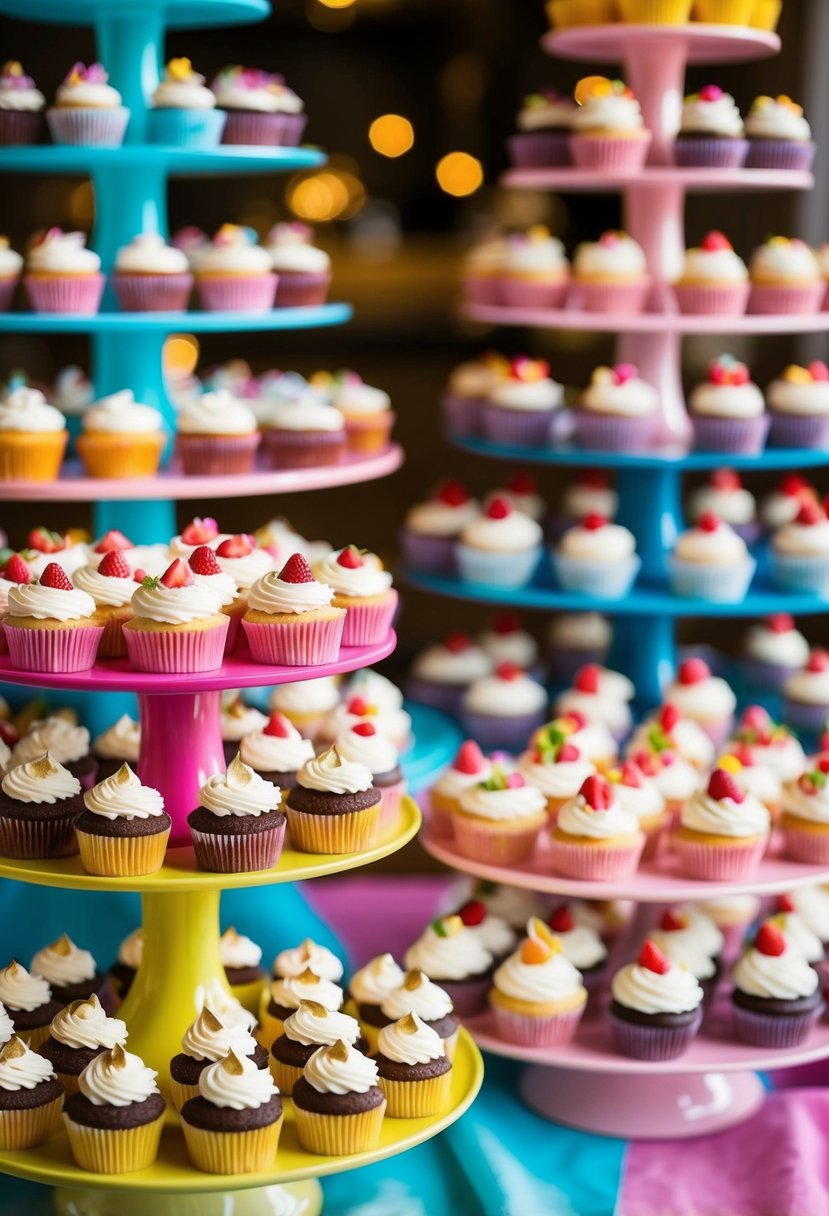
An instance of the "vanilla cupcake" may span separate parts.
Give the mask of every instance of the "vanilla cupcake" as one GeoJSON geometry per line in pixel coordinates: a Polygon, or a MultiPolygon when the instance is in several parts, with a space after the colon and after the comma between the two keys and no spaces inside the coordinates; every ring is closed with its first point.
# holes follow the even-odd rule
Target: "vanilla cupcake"
{"type": "Polygon", "coordinates": [[[740,602],[746,594],[756,567],[756,562],[749,554],[744,540],[727,524],[722,522],[711,512],[705,512],[693,527],[681,533],[668,560],[669,581],[673,594],[686,598],[698,598],[716,602],[740,602]]]}
{"type": "Polygon", "coordinates": [[[208,246],[199,250],[194,269],[198,293],[203,307],[209,311],[266,312],[273,307],[277,282],[270,253],[258,244],[255,231],[232,224],[224,224],[217,232],[208,246]]]}
{"type": "Polygon", "coordinates": [[[390,394],[379,388],[365,383],[359,375],[352,371],[343,371],[332,378],[332,403],[343,416],[348,449],[352,455],[363,458],[380,454],[387,449],[391,432],[396,416],[391,407],[390,394]]]}
{"type": "Polygon", "coordinates": [[[599,76],[583,79],[576,88],[575,95],[578,107],[573,115],[569,147],[572,160],[576,166],[607,174],[632,175],[645,164],[651,143],[651,133],[645,128],[640,105],[632,90],[621,80],[609,80],[599,76]]]}
{"type": "Polygon", "coordinates": [[[766,400],[771,420],[770,442],[776,446],[798,448],[825,448],[829,442],[829,368],[823,361],[813,361],[806,367],[791,364],[766,388],[766,400]]]}
{"type": "Polygon", "coordinates": [[[571,1041],[586,1006],[587,994],[581,974],[564,953],[560,939],[539,919],[531,918],[527,926],[527,936],[517,951],[509,956],[495,972],[489,1002],[499,1036],[509,1042],[533,1048],[562,1046],[571,1041]]]}
{"type": "Polygon", "coordinates": [[[566,877],[590,881],[599,881],[628,876],[635,871],[645,844],[645,836],[640,827],[637,814],[622,807],[615,794],[615,788],[599,776],[590,776],[584,782],[578,795],[561,806],[551,838],[551,862],[556,871],[566,877]]]}
{"type": "Polygon", "coordinates": [[[552,562],[557,580],[565,591],[582,593],[608,600],[621,599],[627,595],[638,574],[641,563],[636,551],[635,537],[627,528],[610,522],[597,514],[590,514],[582,522],[566,530],[552,554],[552,562]]]}
{"type": "Polygon", "coordinates": [[[408,509],[400,535],[400,542],[406,564],[411,570],[441,574],[455,574],[455,545],[462,529],[476,517],[480,510],[478,501],[470,497],[462,484],[454,479],[441,484],[428,499],[408,509]]]}
{"type": "Polygon", "coordinates": [[[162,414],[153,407],[136,401],[131,390],[125,389],[98,401],[83,413],[81,434],[76,438],[76,448],[88,476],[109,479],[151,476],[157,471],[166,442],[166,434],[162,414]]]}
{"type": "Polygon", "coordinates": [[[813,314],[821,309],[825,293],[825,287],[817,259],[807,244],[800,239],[774,236],[753,251],[749,267],[752,287],[749,303],[749,312],[767,314],[813,314]]]}
{"type": "Polygon", "coordinates": [[[590,384],[581,394],[576,415],[576,436],[582,445],[591,449],[628,451],[646,449],[653,439],[658,417],[658,396],[654,388],[640,377],[637,368],[631,364],[619,364],[613,367],[599,367],[593,372],[590,384]]]}
{"type": "Polygon", "coordinates": [[[684,313],[738,315],[745,312],[749,297],[749,272],[744,262],[735,252],[730,242],[721,231],[712,231],[707,234],[699,247],[686,250],[681,277],[674,283],[674,291],[680,310],[684,313]]]}
{"type": "Polygon", "coordinates": [[[151,96],[151,108],[148,118],[148,138],[150,142],[161,145],[202,149],[215,147],[220,142],[227,118],[225,111],[218,108],[216,95],[205,83],[205,77],[194,71],[189,58],[173,58],[167,63],[161,80],[151,96]]]}
{"type": "Polygon", "coordinates": [[[120,308],[125,311],[184,311],[187,307],[194,280],[186,253],[167,243],[157,233],[141,233],[133,238],[130,244],[119,249],[116,254],[112,283],[120,308]]]}
{"type": "Polygon", "coordinates": [[[221,70],[211,84],[218,106],[228,114],[223,137],[224,144],[233,144],[296,147],[300,142],[307,120],[302,100],[285,82],[283,76],[258,69],[229,65],[221,70]]]}
{"type": "Polygon", "coordinates": [[[518,771],[508,772],[502,765],[495,765],[487,779],[469,788],[460,795],[458,809],[452,816],[451,824],[456,847],[462,855],[475,861],[493,865],[506,865],[529,861],[533,855],[538,837],[547,820],[546,797],[537,786],[528,784],[518,771]]]}
{"type": "Polygon", "coordinates": [[[121,94],[108,83],[109,75],[100,63],[93,63],[87,66],[79,62],[74,64],[56,93],[54,104],[46,112],[46,119],[55,144],[84,145],[99,147],[119,147],[122,143],[131,112],[122,105],[121,94]]]}
{"type": "Polygon", "coordinates": [[[79,232],[64,233],[60,228],[51,228],[37,236],[28,250],[23,281],[32,309],[38,313],[69,313],[77,315],[92,315],[98,312],[106,277],[100,272],[101,260],[97,253],[85,248],[86,236],[79,232]]]}
{"type": "Polygon", "coordinates": [[[456,550],[456,557],[462,579],[472,582],[511,587],[519,587],[529,582],[538,564],[542,551],[543,532],[539,524],[521,512],[515,510],[504,497],[496,495],[489,500],[481,514],[463,529],[456,550]]]}
{"type": "Polygon", "coordinates": [[[751,380],[748,367],[729,355],[723,355],[711,362],[706,380],[693,388],[688,401],[694,432],[695,447],[710,451],[718,451],[747,455],[757,454],[762,450],[769,427],[769,421],[762,392],[751,380]]]}
{"type": "Polygon", "coordinates": [[[313,231],[307,226],[298,222],[277,224],[268,233],[266,247],[278,277],[275,301],[275,307],[304,307],[325,304],[331,280],[331,262],[327,253],[312,243],[313,231]]]}
{"type": "Polygon", "coordinates": [[[797,171],[809,171],[814,160],[815,146],[810,127],[802,108],[785,95],[776,97],[758,96],[753,103],[746,119],[745,132],[749,140],[749,149],[746,165],[750,168],[797,171]]]}
{"type": "Polygon", "coordinates": [[[413,700],[453,714],[458,712],[464,693],[471,682],[491,674],[494,666],[488,654],[465,633],[457,631],[447,635],[443,642],[427,646],[417,654],[411,666],[407,683],[407,694],[413,700]]]}
{"type": "Polygon", "coordinates": [[[511,362],[509,376],[498,380],[492,389],[481,411],[481,426],[485,437],[496,443],[532,447],[549,443],[552,418],[564,403],[562,386],[551,378],[549,364],[544,361],[520,357],[511,362]]]}
{"type": "Polygon", "coordinates": [[[45,97],[35,85],[34,79],[26,74],[19,61],[9,60],[0,68],[0,144],[4,146],[37,144],[42,134],[45,97]]]}
{"type": "Polygon", "coordinates": [[[675,679],[665,690],[665,700],[675,706],[683,717],[689,718],[701,726],[716,747],[720,747],[729,736],[736,706],[736,696],[725,679],[713,675],[707,663],[699,657],[692,657],[680,663],[675,679]]]}
{"type": "Polygon", "coordinates": [[[773,583],[786,590],[809,592],[825,597],[829,591],[829,522],[822,506],[814,501],[804,501],[795,520],[774,531],[769,550],[773,583]]]}
{"type": "Polygon", "coordinates": [[[503,302],[510,307],[532,309],[558,308],[563,304],[569,284],[569,266],[562,242],[551,235],[548,229],[540,225],[530,228],[527,232],[510,236],[507,240],[501,273],[500,286],[503,302]]]}
{"type": "Polygon", "coordinates": [[[610,313],[641,312],[646,304],[651,285],[645,253],[639,244],[624,232],[611,230],[604,233],[597,242],[584,242],[577,247],[573,261],[572,278],[574,290],[571,303],[588,311],[610,313]]]}
{"type": "Polygon", "coordinates": [[[251,471],[261,437],[255,415],[248,405],[223,388],[202,395],[178,411],[176,422],[177,431],[176,451],[185,474],[210,475],[244,474],[251,471]]]}

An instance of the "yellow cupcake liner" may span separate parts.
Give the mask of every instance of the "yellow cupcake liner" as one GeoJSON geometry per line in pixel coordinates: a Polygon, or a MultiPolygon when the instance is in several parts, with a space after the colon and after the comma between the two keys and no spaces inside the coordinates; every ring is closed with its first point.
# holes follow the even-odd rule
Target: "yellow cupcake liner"
{"type": "Polygon", "coordinates": [[[695,0],[694,15],[698,21],[705,23],[724,24],[749,26],[754,0],[695,0]]]}
{"type": "Polygon", "coordinates": [[[68,431],[40,434],[18,431],[4,431],[0,436],[0,481],[26,481],[49,482],[57,479],[68,439],[68,431]]]}
{"type": "Polygon", "coordinates": [[[96,434],[80,434],[76,440],[76,447],[88,477],[107,479],[122,479],[153,476],[157,472],[165,442],[165,435],[148,433],[123,436],[96,434]]]}
{"type": "Polygon", "coordinates": [[[297,1134],[300,1145],[306,1152],[327,1156],[345,1156],[370,1150],[378,1144],[387,1103],[385,1099],[379,1106],[359,1113],[346,1115],[324,1114],[302,1110],[295,1105],[294,1112],[297,1134]]]}
{"type": "Polygon", "coordinates": [[[171,1078],[170,1081],[169,1091],[172,1104],[176,1112],[180,1113],[181,1109],[185,1102],[192,1098],[200,1096],[200,1091],[198,1085],[185,1085],[171,1078]]]}
{"type": "Polygon", "coordinates": [[[182,1128],[189,1156],[194,1167],[206,1173],[234,1175],[264,1172],[273,1169],[283,1122],[283,1115],[277,1121],[264,1127],[241,1131],[221,1132],[194,1127],[183,1118],[182,1128]]]}
{"type": "Polygon", "coordinates": [[[78,1166],[93,1173],[111,1175],[135,1172],[149,1167],[156,1159],[164,1121],[163,1114],[153,1122],[126,1129],[112,1129],[88,1127],[74,1122],[68,1115],[64,1116],[71,1151],[78,1166]]]}
{"type": "Polygon", "coordinates": [[[622,21],[631,23],[648,24],[667,24],[671,25],[684,24],[690,20],[692,0],[616,0],[622,21]]]}
{"type": "Polygon", "coordinates": [[[12,1151],[31,1148],[46,1143],[57,1125],[64,1101],[64,1094],[49,1102],[30,1109],[8,1110],[0,1111],[0,1151],[12,1151]]]}
{"type": "MultiPolygon", "coordinates": [[[[22,1030],[16,1028],[15,1032],[20,1039],[33,1051],[38,1051],[50,1036],[50,1025],[48,1024],[42,1027],[38,1027],[31,1030],[22,1030]]],[[[12,1009],[11,1013],[13,1018],[14,1011],[12,1009]]]]}
{"type": "Polygon", "coordinates": [[[272,1076],[281,1094],[286,1097],[290,1097],[296,1083],[303,1075],[303,1069],[298,1067],[289,1065],[276,1059],[271,1053],[269,1064],[272,1076]]]}
{"type": "Polygon", "coordinates": [[[294,847],[302,852],[325,854],[346,854],[361,851],[368,848],[375,842],[380,822],[380,802],[373,806],[357,811],[340,814],[316,815],[295,810],[286,804],[286,811],[291,839],[294,847]]]}
{"type": "Polygon", "coordinates": [[[76,831],[81,861],[86,871],[94,875],[113,877],[130,877],[157,872],[163,866],[170,829],[147,836],[97,836],[80,831],[76,831]]]}
{"type": "Polygon", "coordinates": [[[548,18],[552,26],[559,29],[585,25],[613,23],[617,18],[615,0],[548,0],[546,7],[548,18]]]}
{"type": "Polygon", "coordinates": [[[250,1012],[258,1015],[262,993],[267,989],[266,976],[261,977],[248,983],[230,986],[231,994],[250,1012]]]}
{"type": "Polygon", "coordinates": [[[754,28],[772,32],[776,29],[782,10],[782,0],[755,0],[751,11],[750,22],[754,28]]]}
{"type": "Polygon", "coordinates": [[[393,1118],[417,1118],[436,1117],[445,1112],[449,1105],[451,1097],[451,1069],[436,1077],[408,1081],[379,1078],[379,1083],[387,1100],[387,1116],[393,1118]]]}
{"type": "Polygon", "coordinates": [[[282,1019],[274,1017],[265,1010],[260,1013],[258,1028],[254,1030],[254,1036],[263,1048],[269,1051],[277,1037],[283,1033],[284,1026],[282,1019]]]}

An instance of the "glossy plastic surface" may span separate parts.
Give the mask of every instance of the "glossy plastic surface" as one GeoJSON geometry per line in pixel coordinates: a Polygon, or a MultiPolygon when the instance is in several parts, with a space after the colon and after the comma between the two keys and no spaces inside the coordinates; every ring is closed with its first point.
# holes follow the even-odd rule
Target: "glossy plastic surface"
{"type": "Polygon", "coordinates": [[[269,0],[141,0],[138,6],[123,0],[53,0],[3,0],[3,12],[7,15],[26,19],[74,26],[97,23],[142,10],[153,13],[170,28],[181,29],[252,23],[263,19],[270,11],[269,0]]]}
{"type": "Polygon", "coordinates": [[[341,303],[331,303],[315,307],[271,309],[265,312],[237,312],[205,311],[132,313],[104,312],[91,316],[19,312],[0,313],[0,333],[84,333],[96,335],[125,334],[224,333],[265,332],[316,328],[346,323],[352,316],[351,306],[341,303]]]}
{"type": "Polygon", "coordinates": [[[315,148],[307,147],[290,148],[237,145],[221,145],[214,149],[195,149],[136,143],[117,148],[59,145],[0,147],[0,173],[63,174],[89,175],[100,169],[117,169],[122,172],[127,169],[160,170],[169,177],[243,175],[297,171],[317,167],[326,161],[325,153],[315,148]]]}
{"type": "Polygon", "coordinates": [[[553,56],[581,61],[592,60],[604,63],[617,63],[632,55],[642,58],[661,57],[679,50],[685,62],[710,64],[746,62],[766,58],[779,52],[781,44],[776,34],[749,27],[694,22],[683,25],[650,25],[619,22],[600,25],[577,26],[551,32],[543,38],[544,49],[553,56]]]}
{"type": "Polygon", "coordinates": [[[463,312],[471,319],[499,326],[519,326],[545,329],[628,334],[774,335],[802,333],[819,333],[829,331],[829,312],[775,316],[759,314],[731,316],[682,314],[678,312],[606,313],[593,312],[574,309],[528,309],[500,306],[466,305],[463,312]]]}
{"type": "Polygon", "coordinates": [[[598,193],[605,194],[637,191],[650,192],[678,186],[689,193],[701,193],[765,191],[808,190],[814,186],[814,176],[809,172],[764,170],[760,169],[712,169],[664,165],[648,167],[638,173],[618,176],[593,170],[568,167],[506,170],[499,181],[503,187],[555,191],[559,193],[598,193]]]}

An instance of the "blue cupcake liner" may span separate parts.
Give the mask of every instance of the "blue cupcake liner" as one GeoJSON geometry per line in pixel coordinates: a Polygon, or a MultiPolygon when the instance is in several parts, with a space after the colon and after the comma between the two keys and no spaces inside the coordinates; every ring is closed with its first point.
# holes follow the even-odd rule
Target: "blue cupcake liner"
{"type": "Polygon", "coordinates": [[[811,592],[829,598],[829,556],[801,555],[781,554],[771,547],[769,553],[769,558],[772,580],[777,587],[786,590],[811,592]]]}
{"type": "Polygon", "coordinates": [[[192,109],[161,108],[150,110],[148,117],[148,141],[154,144],[178,147],[203,148],[213,148],[219,145],[227,119],[227,112],[217,109],[196,110],[192,109]]]}
{"type": "Polygon", "coordinates": [[[456,548],[455,554],[461,578],[469,582],[497,587],[520,587],[525,585],[532,579],[542,554],[541,546],[520,553],[495,553],[478,549],[459,543],[456,548]]]}
{"type": "Polygon", "coordinates": [[[590,561],[575,559],[553,552],[551,560],[557,581],[563,590],[587,594],[603,599],[622,599],[627,595],[636,579],[641,565],[641,559],[635,554],[621,561],[600,560],[590,561]]]}
{"type": "Polygon", "coordinates": [[[666,562],[670,587],[673,594],[679,597],[703,599],[719,603],[733,603],[741,601],[747,592],[756,569],[756,561],[748,555],[744,562],[733,565],[719,564],[714,565],[684,561],[670,554],[666,562]]]}

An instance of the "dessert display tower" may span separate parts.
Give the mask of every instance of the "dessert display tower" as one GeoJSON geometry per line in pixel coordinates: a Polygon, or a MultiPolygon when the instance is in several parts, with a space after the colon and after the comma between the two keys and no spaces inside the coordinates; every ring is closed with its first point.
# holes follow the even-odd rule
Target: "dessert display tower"
{"type": "MultiPolygon", "coordinates": [[[[166,863],[159,873],[134,879],[108,879],[86,875],[77,859],[18,862],[0,858],[0,875],[27,883],[81,891],[141,892],[145,944],[142,964],[120,1013],[129,1027],[129,1047],[158,1072],[162,1092],[169,1090],[169,1062],[206,994],[227,987],[219,955],[219,901],[222,890],[290,883],[359,867],[397,850],[416,833],[420,816],[414,801],[404,798],[397,820],[383,830],[375,846],[359,854],[326,857],[299,853],[287,846],[273,871],[218,875],[196,869],[186,819],[207,776],[224,768],[219,722],[220,690],[261,687],[356,670],[389,655],[397,641],[392,630],[379,645],[343,648],[336,663],[308,668],[275,668],[252,663],[245,647],[214,672],[170,677],[133,672],[125,660],[101,661],[89,671],[66,675],[14,671],[5,658],[0,677],[11,685],[90,693],[91,726],[101,693],[137,693],[141,723],[140,778],[161,791],[173,823],[166,863]]],[[[47,22],[94,25],[99,59],[106,64],[132,114],[125,145],[118,149],[44,146],[0,148],[0,173],[82,173],[91,177],[95,195],[94,245],[106,270],[112,266],[116,250],[141,232],[167,233],[166,182],[171,175],[210,176],[296,170],[323,163],[323,154],[311,149],[222,146],[208,152],[146,144],[147,100],[158,82],[165,29],[250,22],[268,15],[268,0],[139,0],[0,0],[0,12],[47,22]]],[[[402,1151],[434,1135],[463,1112],[476,1095],[482,1076],[480,1056],[468,1035],[462,1034],[454,1067],[451,1107],[438,1119],[386,1120],[378,1149],[346,1158],[315,1157],[298,1148],[289,1101],[278,1156],[269,1173],[230,1178],[202,1173],[190,1167],[177,1121],[170,1116],[156,1164],[140,1173],[114,1177],[91,1175],[74,1165],[63,1133],[36,1150],[0,1153],[0,1172],[70,1189],[61,1202],[76,1214],[89,1210],[84,1194],[93,1190],[154,1192],[146,1203],[179,1213],[188,1195],[262,1187],[261,1212],[273,1212],[272,1186],[356,1167],[402,1151]]],[[[93,381],[99,394],[130,387],[138,399],[159,407],[172,431],[173,412],[163,384],[162,349],[168,334],[287,330],[343,323],[351,314],[344,304],[261,313],[119,313],[105,310],[92,317],[8,312],[0,317],[0,332],[85,334],[91,338],[93,381]]],[[[200,499],[210,506],[217,499],[315,489],[371,479],[395,470],[403,454],[392,444],[380,457],[317,470],[258,471],[247,477],[182,477],[173,467],[142,481],[94,481],[70,467],[54,485],[3,484],[0,499],[56,502],[93,501],[96,533],[115,526],[143,543],[166,540],[175,532],[175,498],[200,499]]],[[[421,780],[447,758],[433,718],[418,717],[429,736],[413,767],[421,780]]],[[[292,902],[259,902],[260,911],[301,936],[299,896],[292,902]]]]}
{"type": "MultiPolygon", "coordinates": [[[[755,617],[782,610],[797,615],[826,613],[827,602],[815,595],[778,592],[759,576],[741,603],[719,604],[673,596],[666,581],[666,560],[681,527],[680,491],[683,472],[727,465],[743,470],[801,469],[829,464],[826,451],[770,449],[755,457],[689,451],[690,426],[680,381],[682,337],[695,334],[778,334],[829,331],[829,311],[812,316],[708,316],[679,314],[669,285],[680,273],[684,251],[684,202],[688,191],[807,189],[813,184],[810,173],[673,167],[672,145],[678,131],[686,63],[738,62],[775,53],[781,44],[775,34],[724,25],[650,26],[619,23],[563,29],[545,36],[544,47],[552,54],[571,59],[624,63],[624,78],[636,94],[653,140],[649,163],[640,172],[622,177],[575,168],[512,169],[502,182],[515,188],[622,193],[625,229],[644,247],[654,284],[649,310],[639,314],[605,315],[573,309],[540,310],[474,305],[465,307],[469,317],[493,324],[618,334],[617,361],[636,363],[642,376],[657,388],[661,404],[660,446],[644,454],[589,451],[566,446],[543,448],[507,447],[476,438],[452,438],[460,448],[488,457],[563,467],[587,465],[615,470],[620,499],[619,520],[635,534],[643,568],[633,590],[620,602],[554,588],[549,568],[524,589],[472,585],[457,579],[407,572],[407,581],[423,589],[459,598],[542,610],[599,611],[615,618],[610,665],[632,677],[640,709],[656,706],[675,669],[674,622],[680,618],[755,617]]],[[[571,1046],[530,1052],[499,1040],[487,1015],[472,1023],[476,1040],[488,1050],[533,1064],[521,1077],[522,1092],[531,1106],[550,1118],[591,1131],[627,1137],[682,1137],[715,1131],[749,1116],[762,1102],[763,1088],[755,1072],[829,1057],[829,1031],[819,1026],[802,1049],[776,1052],[752,1050],[730,1039],[727,1000],[720,992],[702,1032],[684,1056],[665,1064],[638,1061],[615,1055],[602,1015],[586,1017],[571,1046]]],[[[754,882],[714,885],[684,878],[672,858],[647,863],[630,879],[612,883],[574,882],[554,876],[542,845],[531,863],[510,868],[482,865],[462,857],[452,842],[432,835],[426,826],[423,843],[430,853],[450,866],[479,877],[570,898],[632,900],[639,906],[630,932],[620,948],[618,962],[627,961],[654,920],[656,905],[732,894],[775,894],[807,882],[829,881],[829,871],[766,857],[754,882]]]]}

